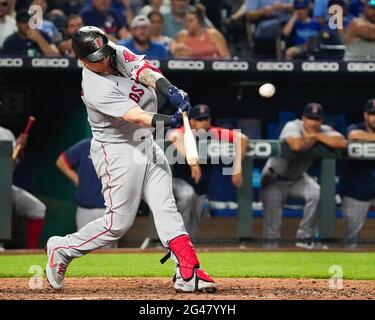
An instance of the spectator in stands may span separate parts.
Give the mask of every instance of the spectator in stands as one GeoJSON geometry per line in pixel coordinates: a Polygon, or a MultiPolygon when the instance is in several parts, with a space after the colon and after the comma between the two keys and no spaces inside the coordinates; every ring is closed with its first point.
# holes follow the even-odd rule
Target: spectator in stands
{"type": "Polygon", "coordinates": [[[199,3],[205,7],[206,15],[211,22],[212,22],[213,26],[219,30],[221,30],[223,19],[229,8],[229,5],[227,0],[198,0],[200,1],[195,1],[195,5],[199,3]]]}
{"type": "Polygon", "coordinates": [[[8,10],[9,4],[8,0],[0,0],[0,51],[6,38],[12,34],[17,31],[16,21],[12,16],[8,14],[8,10]]]}
{"type": "MultiPolygon", "coordinates": [[[[196,236],[199,220],[202,215],[204,199],[208,189],[209,178],[211,173],[210,164],[198,164],[190,166],[186,164],[176,164],[173,169],[174,174],[173,181],[173,190],[176,200],[178,211],[182,214],[186,229],[190,236],[194,239],[196,236]]],[[[241,186],[243,182],[241,163],[245,156],[249,140],[245,135],[237,131],[213,126],[211,122],[211,116],[210,109],[207,105],[199,104],[192,109],[190,115],[190,125],[195,135],[200,139],[204,139],[208,137],[216,140],[234,143],[235,147],[235,158],[233,162],[233,169],[231,177],[232,184],[237,188],[241,186]]],[[[167,135],[167,139],[172,142],[181,155],[186,155],[183,136],[184,134],[184,127],[169,131],[167,135]]]]}
{"type": "MultiPolygon", "coordinates": [[[[102,187],[101,183],[95,171],[90,155],[91,139],[83,139],[61,153],[56,162],[56,165],[59,169],[74,185],[77,189],[75,199],[77,207],[76,212],[76,223],[77,231],[89,223],[105,215],[105,208],[103,195],[101,194],[102,187]]],[[[117,242],[106,247],[107,248],[117,247],[117,242]]]]}
{"type": "Polygon", "coordinates": [[[289,20],[282,30],[283,35],[291,39],[291,46],[286,50],[285,55],[285,59],[289,60],[299,58],[306,58],[308,40],[313,38],[317,36],[320,29],[320,25],[319,22],[309,17],[310,7],[309,0],[294,0],[294,12],[289,20]]]}
{"type": "Polygon", "coordinates": [[[147,17],[142,15],[137,15],[131,23],[131,31],[132,37],[129,39],[120,41],[119,44],[125,46],[136,54],[141,55],[146,55],[148,59],[165,59],[169,58],[170,54],[169,50],[165,45],[155,42],[151,40],[150,29],[150,22],[147,17]]]}
{"type": "MultiPolygon", "coordinates": [[[[346,1],[344,0],[329,0],[328,4],[328,8],[335,5],[340,6],[342,10],[343,14],[343,29],[332,29],[329,25],[329,20],[327,20],[322,29],[324,31],[332,33],[338,32],[342,38],[349,24],[354,18],[354,16],[348,13],[348,6],[346,1]]],[[[334,14],[329,12],[328,17],[330,17],[334,14]]]]}
{"type": "MultiPolygon", "coordinates": [[[[342,205],[342,209],[345,226],[345,240],[347,249],[356,249],[358,245],[359,234],[365,222],[370,205],[375,203],[375,165],[373,160],[350,160],[345,173],[342,178],[342,192],[343,198],[342,205]]],[[[350,125],[347,130],[347,138],[351,141],[375,142],[375,99],[371,99],[365,104],[364,115],[364,122],[350,125]]]]}
{"type": "MultiPolygon", "coordinates": [[[[26,232],[26,249],[38,249],[46,212],[46,206],[38,199],[30,193],[25,190],[14,185],[12,185],[11,190],[12,212],[14,214],[27,217],[26,232]]],[[[27,134],[21,133],[16,139],[12,132],[6,128],[0,127],[0,141],[10,141],[14,148],[20,146],[21,148],[20,156],[27,143],[27,134]]],[[[13,163],[14,167],[18,164],[19,156],[13,163]]],[[[1,248],[1,242],[0,245],[0,252],[1,248]]]]}
{"type": "MultiPolygon", "coordinates": [[[[172,38],[176,39],[180,31],[185,30],[185,19],[187,11],[191,7],[188,0],[171,0],[171,9],[168,13],[164,14],[164,23],[163,34],[172,38]]],[[[206,16],[204,22],[205,27],[211,27],[213,26],[211,22],[206,16]]]]}
{"type": "Polygon", "coordinates": [[[314,11],[313,15],[316,20],[323,26],[328,27],[328,23],[329,19],[332,14],[329,13],[329,8],[333,6],[333,5],[337,5],[341,7],[344,15],[343,20],[343,25],[345,29],[349,23],[354,17],[356,15],[358,15],[359,10],[359,1],[354,1],[350,2],[351,8],[351,12],[349,9],[349,5],[347,0],[316,0],[314,4],[314,11]],[[356,10],[356,5],[358,7],[356,10]],[[352,14],[353,11],[355,15],[352,14]]]}
{"type": "Polygon", "coordinates": [[[366,0],[364,8],[364,12],[363,16],[352,20],[348,27],[347,31],[345,35],[346,48],[345,55],[344,59],[348,61],[351,60],[375,60],[375,0],[366,0]]]}
{"type": "Polygon", "coordinates": [[[176,39],[179,32],[184,29],[184,21],[187,10],[189,6],[189,0],[171,0],[171,11],[164,14],[164,25],[163,34],[174,39],[176,39]]]}
{"type": "Polygon", "coordinates": [[[281,36],[281,26],[287,22],[293,9],[293,0],[246,0],[246,8],[248,21],[255,24],[256,26],[254,37],[254,47],[255,54],[262,55],[269,55],[274,56],[276,53],[276,40],[281,36]]]}
{"type": "Polygon", "coordinates": [[[109,35],[115,38],[124,39],[129,38],[129,33],[125,26],[121,22],[121,20],[117,12],[111,7],[112,1],[110,0],[92,0],[92,4],[87,6],[81,10],[80,14],[82,17],[85,25],[94,26],[98,27],[102,29],[109,35]]]}
{"type": "Polygon", "coordinates": [[[139,13],[141,15],[149,15],[152,11],[156,11],[162,13],[160,14],[165,14],[169,12],[171,8],[163,4],[163,0],[151,0],[149,4],[142,7],[139,13]]]}
{"type": "Polygon", "coordinates": [[[159,43],[167,47],[168,51],[173,55],[174,55],[180,51],[184,52],[185,48],[185,46],[186,45],[177,43],[175,40],[169,37],[162,34],[163,27],[164,21],[163,15],[158,11],[152,11],[148,14],[148,18],[150,21],[150,30],[151,40],[157,43],[159,43]]]}
{"type": "Polygon", "coordinates": [[[296,246],[305,249],[314,249],[317,243],[314,243],[315,233],[314,225],[317,216],[320,196],[320,187],[316,181],[306,173],[315,158],[304,155],[298,155],[298,152],[307,150],[320,143],[332,148],[340,149],[346,147],[346,141],[343,136],[328,125],[323,125],[324,114],[323,107],[317,103],[308,103],[303,110],[302,118],[287,122],[281,132],[279,139],[286,142],[291,150],[296,152],[296,157],[291,159],[278,157],[270,158],[267,162],[263,169],[261,181],[260,196],[263,206],[263,237],[265,241],[265,248],[270,249],[274,249],[278,248],[280,236],[281,222],[284,205],[288,197],[303,199],[305,201],[303,217],[298,228],[296,246]]]}
{"type": "Polygon", "coordinates": [[[229,16],[223,20],[223,24],[222,28],[224,37],[228,43],[230,50],[233,56],[246,57],[251,56],[251,49],[250,45],[249,38],[246,14],[246,5],[244,0],[233,0],[230,7],[229,12],[229,16]]]}
{"type": "Polygon", "coordinates": [[[49,36],[43,31],[29,28],[29,21],[31,17],[27,10],[22,10],[17,13],[16,17],[17,27],[18,31],[8,37],[5,41],[3,45],[2,54],[6,55],[10,55],[31,57],[44,56],[51,57],[60,55],[58,49],[52,42],[49,36]]]}
{"type": "Polygon", "coordinates": [[[44,32],[49,36],[53,43],[58,44],[62,39],[62,35],[58,30],[52,21],[48,20],[45,15],[47,11],[48,7],[47,1],[45,0],[32,0],[30,4],[30,6],[38,6],[42,8],[43,12],[43,19],[42,23],[39,27],[38,25],[38,30],[40,30],[44,32]]]}
{"type": "Polygon", "coordinates": [[[75,14],[71,14],[73,15],[68,16],[66,20],[65,32],[64,37],[64,41],[61,42],[58,47],[60,51],[63,55],[74,57],[74,53],[72,49],[72,45],[71,40],[74,33],[84,26],[83,21],[80,15],[75,14]]]}
{"type": "Polygon", "coordinates": [[[204,7],[200,5],[195,5],[197,6],[188,9],[186,16],[186,29],[179,32],[177,39],[177,43],[184,44],[186,48],[184,52],[183,51],[174,53],[176,57],[186,58],[209,59],[230,59],[230,52],[226,41],[222,34],[217,29],[211,28],[206,28],[204,25],[205,14],[204,7]]]}

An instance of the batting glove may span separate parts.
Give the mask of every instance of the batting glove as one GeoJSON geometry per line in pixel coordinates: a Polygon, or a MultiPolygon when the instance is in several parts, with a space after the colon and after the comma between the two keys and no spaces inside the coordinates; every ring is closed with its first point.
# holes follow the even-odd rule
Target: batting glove
{"type": "Polygon", "coordinates": [[[179,109],[178,111],[175,112],[175,114],[170,116],[171,124],[171,126],[176,128],[181,126],[183,122],[182,111],[181,113],[179,109]]]}
{"type": "Polygon", "coordinates": [[[186,92],[174,86],[170,86],[168,90],[168,98],[172,106],[181,111],[181,112],[188,111],[189,111],[190,105],[190,100],[186,92]]]}

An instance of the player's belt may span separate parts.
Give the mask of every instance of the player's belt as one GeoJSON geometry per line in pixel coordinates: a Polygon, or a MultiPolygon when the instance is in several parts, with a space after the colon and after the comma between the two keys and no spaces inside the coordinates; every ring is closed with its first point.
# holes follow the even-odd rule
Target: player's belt
{"type": "Polygon", "coordinates": [[[277,177],[277,179],[285,181],[292,181],[292,179],[285,178],[280,175],[271,167],[269,167],[269,171],[277,177]]]}

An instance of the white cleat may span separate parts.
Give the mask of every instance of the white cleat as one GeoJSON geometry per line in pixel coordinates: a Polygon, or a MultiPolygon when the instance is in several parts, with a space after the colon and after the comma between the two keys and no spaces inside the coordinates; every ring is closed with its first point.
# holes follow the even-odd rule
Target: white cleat
{"type": "Polygon", "coordinates": [[[198,292],[213,293],[218,291],[217,287],[214,281],[206,272],[201,269],[196,269],[193,277],[189,281],[185,281],[180,274],[179,268],[177,266],[176,270],[176,274],[174,278],[174,287],[176,292],[185,293],[198,292]]]}
{"type": "Polygon", "coordinates": [[[66,259],[64,259],[59,249],[64,247],[63,237],[51,237],[48,241],[46,246],[46,250],[48,258],[45,271],[46,273],[47,280],[53,289],[62,290],[64,285],[64,277],[67,267],[69,263],[66,259]]]}
{"type": "Polygon", "coordinates": [[[303,241],[299,241],[297,242],[296,243],[296,247],[307,250],[313,250],[315,247],[315,243],[313,242],[303,241]]]}

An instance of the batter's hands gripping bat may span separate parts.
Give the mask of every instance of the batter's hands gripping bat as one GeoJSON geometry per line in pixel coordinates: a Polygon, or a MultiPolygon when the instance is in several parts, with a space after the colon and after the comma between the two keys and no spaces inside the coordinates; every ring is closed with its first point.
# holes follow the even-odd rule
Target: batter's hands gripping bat
{"type": "Polygon", "coordinates": [[[184,141],[186,156],[187,163],[191,166],[196,165],[199,163],[199,158],[195,139],[191,129],[188,116],[186,111],[181,115],[183,116],[184,132],[184,141]]]}
{"type": "MultiPolygon", "coordinates": [[[[24,134],[28,135],[31,128],[31,127],[35,121],[36,120],[35,117],[31,116],[29,116],[28,122],[23,132],[24,134]]],[[[22,148],[21,144],[18,144],[15,148],[13,152],[12,159],[15,160],[16,160],[22,148]]]]}

